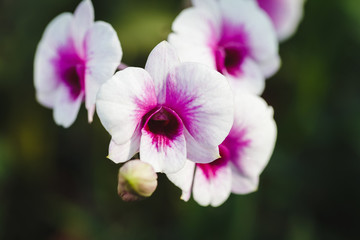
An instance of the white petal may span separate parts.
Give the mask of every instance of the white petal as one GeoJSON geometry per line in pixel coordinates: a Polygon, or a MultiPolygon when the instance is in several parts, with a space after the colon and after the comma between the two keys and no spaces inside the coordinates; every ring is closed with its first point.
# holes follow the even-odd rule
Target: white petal
{"type": "MultiPolygon", "coordinates": [[[[248,141],[239,149],[238,159],[232,161],[238,170],[237,174],[241,174],[246,178],[253,182],[256,180],[267,164],[272,154],[274,148],[276,137],[276,125],[273,116],[273,109],[267,105],[265,101],[261,98],[256,96],[244,94],[235,98],[235,105],[236,107],[234,125],[227,139],[222,144],[226,144],[229,137],[236,138],[242,138],[243,141],[248,141]]],[[[231,151],[235,150],[229,149],[231,151]]]]}
{"type": "Polygon", "coordinates": [[[211,190],[212,190],[211,186],[211,182],[210,182],[202,171],[201,169],[196,168],[195,173],[193,187],[193,196],[195,201],[202,206],[208,206],[211,202],[212,198],[212,194],[211,190]]]}
{"type": "Polygon", "coordinates": [[[84,44],[84,40],[86,32],[92,27],[94,20],[94,11],[93,6],[90,0],[83,0],[77,7],[74,13],[74,16],[72,24],[72,34],[74,41],[75,46],[78,52],[82,58],[85,57],[84,44]]]}
{"type": "Polygon", "coordinates": [[[52,53],[56,53],[57,48],[60,46],[65,46],[68,41],[70,37],[71,39],[71,27],[72,15],[69,13],[62,13],[53,19],[47,26],[45,30],[39,45],[45,45],[42,47],[46,47],[50,48],[46,50],[52,51],[52,53]]]}
{"type": "Polygon", "coordinates": [[[172,182],[178,187],[182,190],[182,192],[181,199],[185,201],[189,201],[191,194],[191,189],[194,176],[195,163],[191,161],[187,160],[186,161],[184,167],[180,170],[175,173],[169,174],[167,174],[167,176],[171,182],[172,182]]]}
{"type": "Polygon", "coordinates": [[[187,41],[194,43],[202,43],[206,45],[210,44],[218,39],[220,32],[221,16],[217,6],[213,1],[208,1],[209,4],[199,7],[188,8],[184,10],[177,16],[172,25],[172,29],[175,34],[179,34],[187,37],[187,41]]]}
{"type": "Polygon", "coordinates": [[[303,15],[303,10],[304,0],[275,0],[277,1],[271,0],[257,0],[260,6],[270,17],[275,27],[279,41],[283,41],[287,39],[294,34],[303,15]]]}
{"type": "Polygon", "coordinates": [[[263,74],[266,78],[270,77],[275,73],[277,72],[281,65],[281,60],[279,55],[277,55],[271,58],[267,58],[269,59],[260,62],[259,65],[261,70],[263,74]]]}
{"type": "Polygon", "coordinates": [[[126,161],[130,159],[138,152],[139,152],[140,142],[140,138],[141,134],[139,129],[135,130],[134,134],[130,139],[129,141],[123,144],[116,144],[115,141],[111,140],[109,147],[109,153],[108,158],[112,160],[113,162],[117,163],[121,163],[126,161]]]}
{"type": "Polygon", "coordinates": [[[200,142],[195,140],[193,136],[191,136],[189,132],[185,129],[184,133],[186,141],[187,153],[187,158],[191,160],[192,161],[199,163],[208,163],[220,157],[219,153],[219,149],[218,146],[214,147],[205,146],[200,142]]]}
{"type": "Polygon", "coordinates": [[[66,45],[71,37],[71,30],[70,26],[72,18],[71,14],[67,13],[63,13],[51,21],[46,28],[41,40],[39,44],[35,55],[34,68],[34,84],[36,89],[36,93],[37,99],[41,104],[47,107],[53,107],[55,104],[55,97],[56,93],[59,83],[59,76],[57,76],[56,70],[54,66],[52,61],[57,55],[57,49],[62,46],[66,45]]]}
{"type": "Polygon", "coordinates": [[[117,67],[120,63],[122,56],[122,51],[120,43],[116,33],[110,24],[103,22],[97,21],[88,32],[85,39],[86,55],[87,64],[86,62],[85,91],[85,105],[88,110],[89,122],[91,122],[93,116],[96,97],[98,90],[103,83],[112,77],[117,67]]]}
{"type": "Polygon", "coordinates": [[[178,55],[182,62],[195,62],[202,63],[210,67],[215,68],[216,66],[214,54],[212,48],[207,45],[206,42],[200,41],[196,38],[194,38],[185,34],[179,34],[171,33],[168,37],[168,41],[176,48],[178,55]]]}
{"type": "Polygon", "coordinates": [[[231,171],[230,167],[224,167],[220,169],[219,169],[216,176],[212,179],[212,183],[211,187],[213,194],[212,193],[212,198],[211,205],[214,207],[220,206],[222,204],[227,200],[231,192],[231,182],[232,184],[231,175],[231,171]]]}
{"type": "Polygon", "coordinates": [[[228,134],[233,122],[233,102],[232,91],[225,77],[216,71],[204,65],[195,63],[183,63],[176,68],[173,74],[167,80],[166,86],[167,90],[166,95],[166,106],[174,110],[179,116],[192,137],[202,145],[210,149],[217,147],[225,138],[228,134]]]}
{"type": "Polygon", "coordinates": [[[217,5],[218,0],[191,0],[193,6],[197,7],[208,8],[214,8],[218,7],[218,3],[217,5]]]}
{"type": "Polygon", "coordinates": [[[255,1],[249,0],[239,0],[241,1],[233,0],[219,0],[219,5],[222,12],[222,16],[224,17],[226,21],[231,21],[229,22],[235,24],[244,23],[250,23],[259,16],[259,9],[260,9],[255,1]],[[255,14],[256,16],[251,16],[255,14]]]}
{"type": "Polygon", "coordinates": [[[159,139],[155,138],[153,134],[143,129],[141,138],[140,147],[140,160],[151,164],[156,172],[162,172],[167,174],[176,172],[183,168],[185,164],[186,158],[186,144],[184,135],[182,134],[171,140],[167,141],[162,138],[159,139]]]}
{"type": "Polygon", "coordinates": [[[288,4],[287,11],[287,16],[286,20],[282,21],[282,26],[277,28],[277,32],[279,40],[283,41],[287,39],[293,35],[297,29],[298,25],[301,20],[303,16],[303,6],[305,1],[303,0],[291,0],[289,1],[284,1],[283,0],[284,4],[288,4]]]}
{"type": "Polygon", "coordinates": [[[198,1],[199,3],[196,7],[185,9],[177,16],[172,25],[173,33],[169,34],[168,40],[176,49],[179,56],[182,62],[187,62],[187,61],[203,63],[213,68],[216,67],[215,59],[213,49],[216,45],[220,35],[221,16],[216,2],[212,0],[210,1],[198,1]]]}
{"type": "Polygon", "coordinates": [[[145,70],[150,74],[153,79],[155,85],[155,89],[158,101],[161,105],[164,101],[166,91],[166,87],[165,85],[169,72],[173,70],[180,62],[180,61],[173,46],[171,46],[168,42],[164,41],[156,46],[150,53],[146,63],[145,70]]]}
{"type": "MultiPolygon", "coordinates": [[[[42,104],[44,106],[49,108],[53,108],[55,104],[55,99],[54,95],[56,94],[56,89],[45,92],[40,92],[42,91],[37,90],[36,94],[36,98],[38,102],[42,104]]],[[[56,88],[55,86],[54,88],[56,88]]]]}
{"type": "Polygon", "coordinates": [[[56,93],[55,100],[55,104],[53,112],[54,119],[56,123],[56,124],[61,125],[66,128],[70,126],[75,120],[79,111],[82,100],[84,96],[83,93],[78,94],[80,95],[75,99],[73,99],[69,90],[65,85],[61,84],[58,88],[56,93]]]}
{"type": "Polygon", "coordinates": [[[118,144],[126,144],[133,135],[136,128],[144,115],[155,107],[157,103],[154,89],[153,82],[150,76],[144,69],[130,67],[117,73],[109,80],[102,85],[97,96],[96,105],[96,109],[99,117],[104,127],[111,135],[113,140],[118,144]]]}
{"type": "Polygon", "coordinates": [[[231,192],[231,168],[227,165],[217,169],[217,170],[215,175],[207,176],[203,170],[198,166],[195,171],[195,174],[193,186],[193,194],[194,200],[203,206],[212,205],[210,206],[216,207],[222,204],[229,196],[231,192]]]}
{"type": "Polygon", "coordinates": [[[259,178],[258,176],[254,177],[248,177],[241,174],[234,168],[234,169],[232,172],[232,192],[238,194],[247,194],[256,191],[258,187],[259,178]]]}
{"type": "Polygon", "coordinates": [[[242,62],[241,69],[242,73],[238,76],[235,77],[229,74],[226,74],[226,76],[229,80],[229,82],[234,92],[234,95],[242,94],[242,92],[247,92],[252,93],[257,95],[261,95],[263,93],[265,86],[265,79],[263,75],[263,74],[259,68],[258,64],[254,62],[251,58],[246,58],[243,63],[242,62]]]}

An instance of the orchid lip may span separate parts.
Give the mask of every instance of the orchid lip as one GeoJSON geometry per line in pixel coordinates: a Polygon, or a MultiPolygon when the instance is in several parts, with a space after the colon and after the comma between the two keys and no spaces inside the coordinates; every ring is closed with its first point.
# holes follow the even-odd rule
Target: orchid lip
{"type": "Polygon", "coordinates": [[[84,91],[85,87],[85,62],[80,58],[76,52],[73,42],[69,41],[67,45],[58,49],[58,56],[52,60],[60,77],[60,81],[67,86],[70,92],[70,94],[73,100],[77,99],[78,96],[84,91]]]}
{"type": "Polygon", "coordinates": [[[214,51],[217,72],[218,71],[221,73],[227,73],[235,77],[242,73],[241,67],[243,62],[249,55],[249,50],[247,44],[247,40],[246,33],[242,27],[235,27],[229,24],[225,21],[222,28],[222,35],[220,39],[216,45],[214,51]]]}
{"type": "Polygon", "coordinates": [[[154,135],[154,136],[163,137],[169,140],[172,140],[183,133],[183,127],[182,122],[176,112],[169,108],[164,106],[158,106],[143,117],[143,122],[145,122],[142,128],[154,135]]]}

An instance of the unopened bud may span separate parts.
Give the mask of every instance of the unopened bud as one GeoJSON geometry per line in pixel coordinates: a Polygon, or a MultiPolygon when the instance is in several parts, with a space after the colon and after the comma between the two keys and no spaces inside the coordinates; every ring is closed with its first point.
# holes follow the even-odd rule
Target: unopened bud
{"type": "Polygon", "coordinates": [[[146,197],[150,197],[155,190],[157,186],[157,175],[152,166],[147,163],[143,162],[139,160],[133,160],[126,163],[119,169],[118,180],[118,193],[121,198],[125,201],[134,201],[142,199],[146,197]]]}

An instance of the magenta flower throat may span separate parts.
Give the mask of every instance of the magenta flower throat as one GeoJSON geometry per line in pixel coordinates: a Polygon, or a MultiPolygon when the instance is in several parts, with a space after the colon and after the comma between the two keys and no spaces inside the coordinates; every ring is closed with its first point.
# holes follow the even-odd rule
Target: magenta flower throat
{"type": "Polygon", "coordinates": [[[62,47],[57,50],[58,54],[53,60],[54,65],[60,81],[68,87],[71,96],[73,100],[76,100],[81,93],[85,91],[85,61],[77,54],[72,40],[69,40],[69,42],[66,46],[62,47]]]}
{"type": "Polygon", "coordinates": [[[221,37],[217,44],[214,48],[214,52],[216,63],[216,67],[218,71],[224,74],[227,73],[235,77],[241,75],[242,71],[241,66],[245,59],[249,54],[249,49],[247,45],[246,32],[244,32],[242,27],[233,27],[228,23],[224,22],[223,24],[221,37]]]}

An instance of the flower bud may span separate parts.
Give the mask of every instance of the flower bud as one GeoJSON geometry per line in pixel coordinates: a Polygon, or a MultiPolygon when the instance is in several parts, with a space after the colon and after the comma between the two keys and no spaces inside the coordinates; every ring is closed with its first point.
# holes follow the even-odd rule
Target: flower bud
{"type": "Polygon", "coordinates": [[[146,197],[150,197],[155,190],[157,186],[157,175],[151,165],[148,164],[139,160],[133,160],[126,163],[119,169],[118,180],[118,193],[122,200],[127,201],[134,201],[142,199],[146,197]]]}

